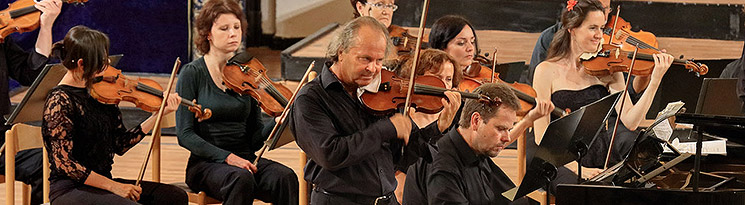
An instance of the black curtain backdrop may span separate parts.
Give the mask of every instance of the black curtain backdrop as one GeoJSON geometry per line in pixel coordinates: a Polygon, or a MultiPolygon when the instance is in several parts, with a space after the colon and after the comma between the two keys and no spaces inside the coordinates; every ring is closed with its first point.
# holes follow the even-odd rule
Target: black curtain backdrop
{"type": "MultiPolygon", "coordinates": [[[[104,32],[109,36],[111,43],[110,54],[124,54],[117,67],[125,72],[170,73],[176,57],[180,57],[183,62],[187,63],[191,60],[188,55],[188,24],[187,1],[181,0],[90,0],[82,5],[64,4],[62,10],[53,27],[53,41],[62,40],[69,29],[77,25],[83,25],[104,32]]],[[[25,49],[33,51],[38,32],[38,28],[36,31],[10,35],[25,49]]],[[[8,4],[16,0],[0,0],[0,9],[6,9],[8,4]]]]}

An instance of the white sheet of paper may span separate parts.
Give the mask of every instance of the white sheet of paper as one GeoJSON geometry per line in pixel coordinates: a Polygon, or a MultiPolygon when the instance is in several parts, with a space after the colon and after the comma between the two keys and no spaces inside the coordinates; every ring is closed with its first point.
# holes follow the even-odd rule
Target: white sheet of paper
{"type": "Polygon", "coordinates": [[[664,119],[660,124],[656,125],[653,129],[653,131],[656,137],[663,140],[668,141],[671,136],[672,136],[673,130],[673,129],[668,121],[668,119],[664,119]]]}
{"type": "MultiPolygon", "coordinates": [[[[727,155],[726,148],[726,140],[711,140],[702,142],[702,155],[714,154],[721,155],[727,155]]],[[[676,137],[671,144],[682,153],[689,153],[696,154],[696,142],[685,142],[681,143],[676,137]]],[[[666,145],[664,148],[664,152],[668,153],[672,152],[666,145]]]]}

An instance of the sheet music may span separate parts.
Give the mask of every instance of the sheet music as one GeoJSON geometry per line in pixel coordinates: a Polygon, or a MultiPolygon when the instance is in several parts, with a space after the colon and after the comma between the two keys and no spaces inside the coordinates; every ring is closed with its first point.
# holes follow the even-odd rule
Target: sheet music
{"type": "MultiPolygon", "coordinates": [[[[716,140],[702,141],[702,155],[714,154],[727,156],[726,147],[726,139],[718,139],[716,140]]],[[[676,137],[671,144],[682,153],[687,153],[696,154],[696,142],[685,142],[681,143],[676,137]]],[[[663,151],[666,153],[673,153],[669,148],[665,146],[663,151]]]]}
{"type": "Polygon", "coordinates": [[[670,125],[668,119],[664,119],[663,121],[653,128],[654,135],[658,138],[666,141],[670,141],[669,140],[673,133],[673,129],[670,125]]]}
{"type": "Polygon", "coordinates": [[[658,113],[657,117],[652,125],[653,136],[663,140],[668,141],[672,135],[673,131],[673,126],[672,128],[670,121],[669,123],[669,118],[676,115],[683,107],[685,103],[679,101],[675,101],[677,102],[672,102],[667,104],[666,108],[658,113]]]}

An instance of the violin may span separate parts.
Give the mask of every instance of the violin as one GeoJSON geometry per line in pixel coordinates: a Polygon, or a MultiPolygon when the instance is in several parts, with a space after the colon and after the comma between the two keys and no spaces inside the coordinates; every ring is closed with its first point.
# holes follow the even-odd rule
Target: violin
{"type": "Polygon", "coordinates": [[[260,61],[244,51],[236,55],[229,60],[226,67],[223,70],[223,82],[228,88],[242,95],[249,95],[256,99],[263,111],[270,115],[275,117],[280,116],[284,109],[288,103],[288,98],[294,94],[286,87],[269,79],[266,73],[266,69],[260,61]]]}
{"type": "MultiPolygon", "coordinates": [[[[616,45],[607,44],[603,44],[601,50],[595,55],[588,59],[581,62],[584,67],[587,74],[595,76],[606,76],[616,72],[628,72],[632,61],[633,52],[625,51],[616,45]]],[[[631,75],[640,76],[650,76],[655,65],[653,55],[657,53],[656,51],[652,53],[639,49],[631,75]]],[[[704,64],[693,62],[692,60],[674,59],[672,64],[683,65],[687,69],[696,73],[697,76],[704,75],[708,72],[708,67],[704,64]]]]}
{"type": "MultiPolygon", "coordinates": [[[[480,64],[480,62],[475,62],[469,67],[478,67],[478,76],[472,77],[466,74],[469,69],[464,70],[464,79],[458,84],[458,90],[467,92],[471,92],[476,88],[485,83],[504,83],[510,86],[520,101],[521,109],[517,112],[518,116],[524,116],[535,106],[536,102],[535,98],[537,95],[535,90],[529,85],[515,82],[511,83],[506,83],[499,78],[499,74],[494,71],[496,67],[496,49],[495,49],[492,62],[493,62],[491,69],[480,64]]],[[[556,107],[551,113],[552,116],[559,117],[566,115],[566,112],[556,107]]]]}
{"type": "MultiPolygon", "coordinates": [[[[13,33],[17,32],[21,33],[36,30],[40,25],[40,17],[41,13],[34,5],[36,4],[34,0],[18,0],[8,5],[10,6],[4,10],[0,11],[0,42],[4,40],[5,37],[13,33]]],[[[62,0],[67,3],[83,3],[89,0],[62,0]]]]}
{"type": "MultiPolygon", "coordinates": [[[[640,31],[638,32],[631,31],[631,25],[620,17],[620,6],[618,6],[616,15],[605,25],[611,29],[607,29],[603,32],[611,37],[607,39],[608,44],[602,44],[596,54],[581,58],[587,74],[595,76],[606,76],[616,72],[625,72],[632,71],[631,75],[640,76],[650,76],[654,67],[654,61],[653,54],[663,53],[657,48],[658,44],[656,38],[652,33],[640,31]],[[633,51],[638,48],[636,55],[638,62],[633,65],[631,70],[633,51]],[[613,40],[621,42],[614,44],[613,40]]],[[[673,64],[682,65],[687,69],[696,73],[697,76],[704,75],[708,72],[708,67],[704,64],[693,62],[693,60],[674,59],[673,64]]]]}
{"type": "Polygon", "coordinates": [[[604,41],[614,45],[618,45],[622,50],[629,51],[633,51],[637,44],[640,50],[644,52],[662,52],[658,47],[658,42],[656,37],[653,33],[647,32],[641,30],[637,32],[631,30],[631,24],[618,16],[611,16],[603,31],[604,35],[603,34],[604,41]]]}
{"type": "MultiPolygon", "coordinates": [[[[360,97],[363,104],[373,113],[379,115],[384,115],[395,112],[400,108],[404,106],[410,84],[408,79],[402,78],[387,70],[381,70],[381,83],[377,93],[365,92],[360,97]]],[[[443,108],[441,99],[445,98],[444,91],[452,91],[445,88],[445,83],[439,78],[433,76],[425,75],[415,77],[415,83],[411,97],[411,106],[415,108],[417,112],[432,114],[440,112],[443,108]]],[[[485,100],[492,101],[486,96],[467,92],[453,91],[454,92],[459,92],[463,98],[485,100]]]]}
{"type": "MultiPolygon", "coordinates": [[[[409,33],[408,29],[395,25],[389,25],[388,29],[392,44],[396,49],[398,54],[402,54],[409,53],[415,50],[418,37],[410,34],[409,33]]],[[[420,48],[423,49],[429,48],[427,41],[423,39],[422,44],[421,42],[420,48]]]]}
{"type": "MultiPolygon", "coordinates": [[[[154,80],[141,78],[135,79],[130,79],[123,75],[121,71],[111,66],[107,66],[100,76],[95,77],[91,86],[90,93],[92,97],[105,104],[119,104],[122,100],[134,103],[139,108],[148,112],[154,112],[158,110],[163,100],[163,93],[161,85],[154,80]]],[[[195,113],[195,117],[201,120],[209,119],[212,114],[211,109],[206,109],[202,110],[202,106],[185,99],[181,99],[181,105],[187,106],[190,111],[195,113]]]]}

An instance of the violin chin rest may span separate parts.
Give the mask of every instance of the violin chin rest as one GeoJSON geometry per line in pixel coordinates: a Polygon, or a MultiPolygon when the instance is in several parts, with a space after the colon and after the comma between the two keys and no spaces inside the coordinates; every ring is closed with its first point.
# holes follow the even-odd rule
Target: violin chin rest
{"type": "Polygon", "coordinates": [[[241,52],[232,57],[228,62],[228,64],[236,63],[239,64],[244,64],[248,62],[254,58],[254,56],[253,56],[247,52],[241,52]]]}

